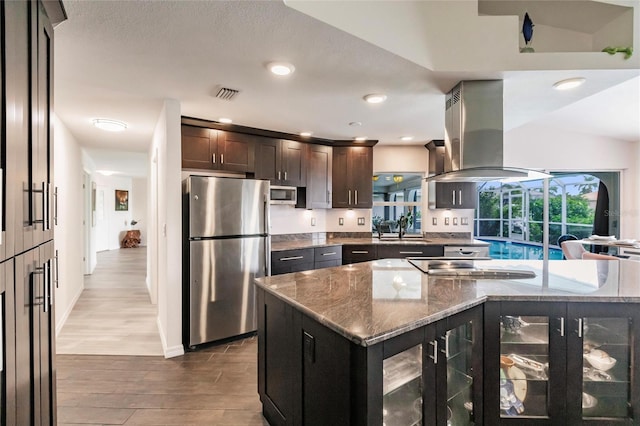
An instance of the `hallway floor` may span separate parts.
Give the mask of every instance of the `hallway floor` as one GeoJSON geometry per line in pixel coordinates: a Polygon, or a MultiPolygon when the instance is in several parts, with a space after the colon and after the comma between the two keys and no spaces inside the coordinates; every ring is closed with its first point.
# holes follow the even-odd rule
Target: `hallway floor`
{"type": "Polygon", "coordinates": [[[146,247],[139,247],[99,252],[97,265],[92,275],[85,276],[84,289],[57,338],[56,353],[61,354],[139,355],[163,355],[157,324],[157,307],[151,304],[145,281],[146,275],[146,247]]]}

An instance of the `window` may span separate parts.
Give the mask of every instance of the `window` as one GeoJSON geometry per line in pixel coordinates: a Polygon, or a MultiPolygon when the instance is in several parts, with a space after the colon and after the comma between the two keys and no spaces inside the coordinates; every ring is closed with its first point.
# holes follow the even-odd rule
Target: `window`
{"type": "MultiPolygon", "coordinates": [[[[617,221],[613,221],[604,231],[598,231],[593,227],[598,217],[607,215],[610,210],[616,211],[618,196],[618,173],[553,173],[554,177],[549,182],[549,233],[548,240],[550,245],[556,245],[559,237],[564,234],[572,234],[579,238],[585,238],[594,233],[600,233],[604,235],[615,235],[617,231],[617,221]],[[599,191],[607,193],[607,200],[611,197],[611,204],[607,201],[601,212],[597,211],[599,191]]],[[[514,183],[487,182],[478,186],[478,204],[475,221],[475,236],[480,237],[486,236],[539,243],[543,243],[543,180],[514,183]]]]}
{"type": "Polygon", "coordinates": [[[403,216],[408,218],[406,233],[421,235],[422,201],[422,189],[423,175],[414,173],[381,173],[373,175],[373,191],[372,232],[378,232],[379,227],[382,233],[399,233],[399,220],[403,216]]]}

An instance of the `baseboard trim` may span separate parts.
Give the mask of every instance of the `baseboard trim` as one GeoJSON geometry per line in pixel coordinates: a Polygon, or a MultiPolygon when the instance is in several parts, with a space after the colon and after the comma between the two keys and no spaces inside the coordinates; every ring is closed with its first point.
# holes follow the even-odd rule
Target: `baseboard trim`
{"type": "Polygon", "coordinates": [[[172,347],[168,347],[167,344],[164,330],[159,317],[157,317],[157,325],[161,340],[164,356],[166,358],[171,358],[184,355],[185,351],[183,345],[177,345],[172,347]]]}
{"type": "Polygon", "coordinates": [[[84,283],[79,290],[73,298],[68,308],[62,316],[58,324],[56,324],[56,337],[58,337],[62,329],[74,307],[82,293],[84,289],[84,283]]]}

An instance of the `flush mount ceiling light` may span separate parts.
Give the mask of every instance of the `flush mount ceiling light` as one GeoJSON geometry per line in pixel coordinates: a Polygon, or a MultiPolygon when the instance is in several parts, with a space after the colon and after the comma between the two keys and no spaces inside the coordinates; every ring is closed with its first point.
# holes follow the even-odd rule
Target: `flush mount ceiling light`
{"type": "Polygon", "coordinates": [[[123,131],[127,128],[127,124],[123,122],[115,120],[107,119],[94,119],[93,122],[94,126],[102,130],[114,132],[118,132],[123,131]]]}
{"type": "Polygon", "coordinates": [[[280,76],[286,76],[291,74],[295,71],[295,67],[292,64],[284,62],[271,62],[267,64],[267,68],[274,74],[280,76]]]}
{"type": "Polygon", "coordinates": [[[557,82],[553,84],[554,89],[559,90],[568,90],[576,88],[583,84],[586,80],[585,78],[581,77],[576,77],[578,78],[573,78],[562,80],[557,82]]]}
{"type": "Polygon", "coordinates": [[[97,170],[97,173],[99,173],[105,176],[110,176],[116,173],[115,171],[105,170],[97,170]]]}
{"type": "Polygon", "coordinates": [[[300,132],[300,136],[305,137],[310,137],[312,134],[312,132],[308,132],[309,131],[305,132],[300,132]]]}
{"type": "Polygon", "coordinates": [[[379,180],[379,175],[373,175],[372,180],[375,182],[379,180]]]}
{"type": "Polygon", "coordinates": [[[368,94],[363,97],[364,100],[369,103],[376,104],[384,102],[387,98],[387,96],[383,94],[368,94]]]}
{"type": "Polygon", "coordinates": [[[360,137],[356,137],[353,139],[357,142],[362,142],[367,140],[367,137],[365,136],[358,136],[360,137]]]}
{"type": "Polygon", "coordinates": [[[401,175],[395,175],[393,176],[393,180],[395,183],[399,183],[403,181],[403,176],[401,175]]]}
{"type": "Polygon", "coordinates": [[[229,124],[232,123],[232,119],[228,118],[220,118],[219,117],[218,122],[225,124],[229,124]]]}
{"type": "Polygon", "coordinates": [[[403,141],[409,141],[413,140],[413,136],[402,136],[401,139],[403,141]]]}

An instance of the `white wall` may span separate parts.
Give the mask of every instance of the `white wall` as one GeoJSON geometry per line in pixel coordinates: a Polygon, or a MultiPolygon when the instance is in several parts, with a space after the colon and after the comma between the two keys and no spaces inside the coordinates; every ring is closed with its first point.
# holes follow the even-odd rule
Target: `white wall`
{"type": "Polygon", "coordinates": [[[83,289],[83,264],[81,260],[83,256],[83,233],[77,231],[82,230],[83,210],[80,206],[84,205],[82,182],[83,178],[82,155],[79,145],[73,136],[55,114],[53,118],[54,134],[54,184],[58,192],[58,213],[57,222],[54,226],[55,249],[58,253],[59,281],[59,287],[55,290],[56,334],[60,331],[83,289]]]}
{"type": "Polygon", "coordinates": [[[536,168],[557,171],[621,171],[620,238],[640,238],[640,212],[639,208],[640,180],[639,142],[622,141],[594,135],[582,134],[564,129],[548,128],[533,123],[505,132],[504,160],[506,165],[517,167],[536,168]]]}
{"type": "Polygon", "coordinates": [[[184,352],[182,344],[182,274],[181,213],[181,131],[180,103],[175,100],[165,100],[164,105],[155,128],[149,154],[151,175],[151,191],[149,199],[149,214],[151,224],[148,231],[150,272],[151,287],[157,286],[158,325],[165,357],[181,356],[184,352]]]}
{"type": "Polygon", "coordinates": [[[120,248],[120,242],[127,230],[132,229],[130,225],[132,214],[132,179],[129,177],[115,176],[105,176],[98,173],[93,176],[97,184],[97,196],[99,200],[102,196],[104,201],[103,208],[103,212],[96,211],[97,218],[96,223],[97,238],[96,245],[97,251],[105,250],[115,250],[120,248]],[[129,191],[129,209],[126,211],[115,211],[115,190],[124,190],[129,191]]]}
{"type": "Polygon", "coordinates": [[[131,192],[130,203],[131,219],[139,222],[135,225],[131,225],[131,229],[137,229],[141,231],[141,246],[147,246],[147,227],[148,223],[147,214],[148,190],[148,182],[147,178],[132,178],[131,185],[131,192]]]}
{"type": "MultiPolygon", "coordinates": [[[[92,273],[97,264],[97,247],[96,249],[97,231],[94,220],[92,217],[93,213],[87,210],[85,217],[87,223],[86,228],[89,232],[87,253],[88,260],[87,271],[84,273],[92,273]]],[[[96,169],[95,165],[93,161],[84,149],[81,149],[82,163],[83,171],[89,175],[89,182],[86,182],[84,192],[87,199],[90,203],[91,191],[91,182],[95,182],[94,177],[95,177],[96,169]]]]}

